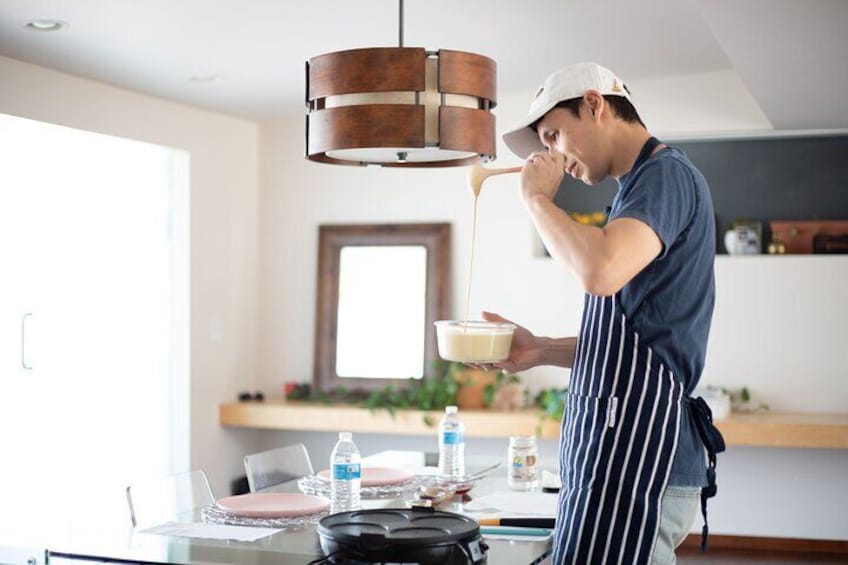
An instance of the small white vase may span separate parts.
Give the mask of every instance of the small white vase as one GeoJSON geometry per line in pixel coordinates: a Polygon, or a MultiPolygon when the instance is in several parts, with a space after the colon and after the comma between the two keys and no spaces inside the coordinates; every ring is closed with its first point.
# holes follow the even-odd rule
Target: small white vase
{"type": "Polygon", "coordinates": [[[731,255],[736,254],[736,248],[737,234],[734,229],[728,229],[724,235],[724,245],[727,253],[731,255]]]}

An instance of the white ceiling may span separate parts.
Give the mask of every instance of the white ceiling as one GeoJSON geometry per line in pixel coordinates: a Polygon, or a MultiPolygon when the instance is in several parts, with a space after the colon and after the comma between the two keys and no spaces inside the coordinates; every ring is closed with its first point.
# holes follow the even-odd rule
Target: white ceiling
{"type": "MultiPolygon", "coordinates": [[[[594,60],[612,68],[627,81],[726,70],[735,71],[777,129],[848,129],[848,106],[842,94],[848,91],[848,0],[577,0],[405,0],[404,45],[431,49],[446,48],[476,52],[494,58],[498,65],[499,92],[533,92],[545,74],[570,62],[594,60]]],[[[329,0],[310,2],[271,0],[0,0],[0,54],[153,95],[252,119],[304,114],[304,63],[310,56],[358,47],[395,46],[398,41],[398,0],[329,0]],[[40,18],[65,20],[70,27],[58,32],[34,32],[23,27],[27,21],[40,18]],[[220,75],[220,80],[205,83],[188,80],[192,76],[220,75]]]]}

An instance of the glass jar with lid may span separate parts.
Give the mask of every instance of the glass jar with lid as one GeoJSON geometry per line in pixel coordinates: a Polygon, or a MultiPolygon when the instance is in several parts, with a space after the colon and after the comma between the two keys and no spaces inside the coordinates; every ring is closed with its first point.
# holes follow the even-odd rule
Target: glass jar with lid
{"type": "Polygon", "coordinates": [[[539,486],[538,455],[536,436],[512,436],[509,441],[508,460],[508,484],[511,489],[519,491],[535,490],[539,486]]]}

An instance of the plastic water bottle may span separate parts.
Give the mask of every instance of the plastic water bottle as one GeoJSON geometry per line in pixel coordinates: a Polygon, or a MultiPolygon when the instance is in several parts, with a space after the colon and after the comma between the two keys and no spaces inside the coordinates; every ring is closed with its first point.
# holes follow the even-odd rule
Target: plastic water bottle
{"type": "Polygon", "coordinates": [[[360,509],[361,460],[359,450],[353,441],[351,432],[340,432],[338,441],[332,452],[330,460],[331,482],[331,512],[336,513],[360,509]]]}
{"type": "Polygon", "coordinates": [[[460,477],[465,475],[465,461],[464,457],[465,447],[465,441],[464,437],[465,427],[458,414],[458,408],[454,406],[446,406],[444,415],[439,424],[439,475],[447,477],[460,477]]]}

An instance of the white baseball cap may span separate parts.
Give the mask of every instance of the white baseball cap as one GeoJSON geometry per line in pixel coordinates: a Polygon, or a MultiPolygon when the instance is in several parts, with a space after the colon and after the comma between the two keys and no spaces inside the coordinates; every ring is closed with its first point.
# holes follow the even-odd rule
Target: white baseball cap
{"type": "Polygon", "coordinates": [[[539,120],[560,102],[581,97],[589,90],[596,90],[603,95],[612,95],[621,96],[630,100],[630,96],[624,85],[623,81],[608,69],[595,63],[584,62],[565,67],[549,75],[537,92],[526,117],[520,124],[503,134],[502,138],[510,150],[520,157],[525,158],[532,152],[544,150],[536,132],[530,126],[539,120]]]}

